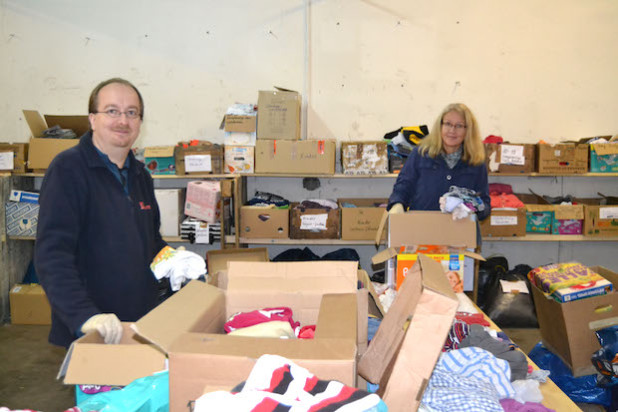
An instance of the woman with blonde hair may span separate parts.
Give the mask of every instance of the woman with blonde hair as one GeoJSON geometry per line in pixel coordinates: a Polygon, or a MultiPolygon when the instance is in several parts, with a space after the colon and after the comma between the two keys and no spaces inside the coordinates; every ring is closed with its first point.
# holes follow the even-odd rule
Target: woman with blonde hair
{"type": "Polygon", "coordinates": [[[483,202],[475,211],[478,219],[483,221],[490,213],[490,202],[488,186],[488,175],[485,163],[485,153],[476,118],[468,107],[460,102],[449,105],[442,111],[429,133],[410,154],[395,183],[388,204],[389,213],[400,213],[406,210],[440,210],[440,197],[452,191],[453,185],[466,193],[466,188],[483,202]]]}

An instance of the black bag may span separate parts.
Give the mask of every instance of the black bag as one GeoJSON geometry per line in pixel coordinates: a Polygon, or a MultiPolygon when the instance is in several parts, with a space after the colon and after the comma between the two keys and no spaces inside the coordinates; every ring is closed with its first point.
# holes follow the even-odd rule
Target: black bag
{"type": "Polygon", "coordinates": [[[496,282],[491,283],[493,289],[488,293],[484,311],[500,328],[538,328],[538,324],[533,299],[531,293],[531,286],[526,274],[533,268],[527,265],[521,264],[511,270],[499,276],[496,282]],[[524,281],[529,293],[503,293],[499,280],[512,281],[524,281]]]}

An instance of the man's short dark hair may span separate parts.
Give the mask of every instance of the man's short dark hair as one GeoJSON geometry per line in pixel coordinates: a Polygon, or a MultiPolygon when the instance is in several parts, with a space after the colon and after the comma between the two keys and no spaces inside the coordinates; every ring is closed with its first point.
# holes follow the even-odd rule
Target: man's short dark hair
{"type": "Polygon", "coordinates": [[[94,88],[90,95],[88,107],[88,113],[98,113],[98,96],[101,89],[110,84],[121,84],[129,87],[133,89],[136,93],[138,97],[140,105],[140,119],[144,120],[143,119],[144,113],[144,103],[141,94],[137,88],[130,82],[124,79],[120,78],[111,78],[100,83],[94,88]]]}

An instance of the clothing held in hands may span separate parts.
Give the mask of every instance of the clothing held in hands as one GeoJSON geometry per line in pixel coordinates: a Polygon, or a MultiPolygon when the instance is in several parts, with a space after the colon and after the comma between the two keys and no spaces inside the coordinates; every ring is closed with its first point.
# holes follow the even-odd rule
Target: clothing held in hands
{"type": "Polygon", "coordinates": [[[166,277],[170,279],[170,286],[173,291],[178,291],[186,280],[196,279],[206,274],[206,264],[204,259],[196,253],[190,251],[172,248],[166,245],[157,255],[153,260],[150,267],[156,278],[159,280],[166,277]]]}
{"type": "Polygon", "coordinates": [[[440,210],[444,213],[448,213],[452,214],[454,220],[466,218],[473,214],[484,210],[485,206],[481,198],[477,192],[466,188],[455,186],[451,186],[448,192],[441,196],[439,200],[440,204],[440,210]]]}

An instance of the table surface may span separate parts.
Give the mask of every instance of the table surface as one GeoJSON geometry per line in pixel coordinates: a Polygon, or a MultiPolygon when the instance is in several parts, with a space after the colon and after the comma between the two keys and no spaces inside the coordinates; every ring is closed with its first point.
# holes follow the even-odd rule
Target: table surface
{"type": "MultiPolygon", "coordinates": [[[[539,387],[543,396],[542,404],[546,407],[555,410],[556,412],[565,411],[580,411],[581,409],[549,378],[545,383],[541,383],[539,387]]],[[[465,300],[479,313],[483,314],[486,320],[490,323],[490,327],[495,330],[500,331],[502,330],[465,294],[461,293],[457,295],[460,297],[460,301],[465,300]]],[[[538,371],[538,367],[526,354],[527,363],[538,371]]]]}

